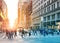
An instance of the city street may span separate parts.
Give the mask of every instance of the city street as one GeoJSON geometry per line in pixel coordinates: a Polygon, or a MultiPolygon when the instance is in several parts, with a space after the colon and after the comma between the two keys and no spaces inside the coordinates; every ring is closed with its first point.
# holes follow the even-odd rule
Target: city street
{"type": "Polygon", "coordinates": [[[14,37],[13,39],[10,40],[9,39],[7,39],[7,37],[4,37],[2,36],[0,39],[0,43],[60,43],[60,35],[54,35],[53,37],[52,35],[44,36],[43,35],[31,35],[30,37],[29,36],[25,36],[24,38],[21,38],[21,36],[14,37]],[[2,37],[3,37],[3,38],[2,37]]]}
{"type": "Polygon", "coordinates": [[[60,43],[60,0],[0,0],[0,43],[60,43]]]}

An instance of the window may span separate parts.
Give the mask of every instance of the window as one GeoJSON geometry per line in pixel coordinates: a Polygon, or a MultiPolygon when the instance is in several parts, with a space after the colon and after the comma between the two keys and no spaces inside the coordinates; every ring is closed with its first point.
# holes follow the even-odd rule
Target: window
{"type": "Polygon", "coordinates": [[[52,3],[58,1],[56,0],[52,0],[52,3]]]}
{"type": "Polygon", "coordinates": [[[54,0],[51,1],[53,2],[54,0]]]}
{"type": "Polygon", "coordinates": [[[60,18],[60,12],[58,13],[57,14],[57,18],[60,18]]]}
{"type": "Polygon", "coordinates": [[[46,17],[44,17],[44,21],[46,21],[46,17]]]}
{"type": "Polygon", "coordinates": [[[46,0],[43,1],[45,2],[46,0]]]}
{"type": "Polygon", "coordinates": [[[59,6],[59,2],[57,2],[57,9],[59,6]]]}
{"type": "Polygon", "coordinates": [[[43,1],[43,0],[41,2],[42,5],[43,1]]]}
{"type": "Polygon", "coordinates": [[[40,6],[40,3],[39,4],[40,6]]]}
{"type": "Polygon", "coordinates": [[[46,2],[44,5],[45,8],[46,4],[46,2]]]}
{"type": "Polygon", "coordinates": [[[50,0],[49,0],[49,4],[50,4],[50,0]]]}
{"type": "Polygon", "coordinates": [[[55,8],[55,4],[52,5],[52,10],[56,9],[55,8]]]}
{"type": "Polygon", "coordinates": [[[53,4],[53,8],[55,9],[55,4],[53,4]]]}
{"type": "Polygon", "coordinates": [[[40,12],[40,7],[38,8],[39,10],[40,12]]]}
{"type": "Polygon", "coordinates": [[[47,12],[51,11],[50,10],[50,6],[47,7],[47,12]]]}
{"type": "Polygon", "coordinates": [[[52,19],[55,19],[55,14],[53,14],[52,17],[52,19]]]}
{"type": "Polygon", "coordinates": [[[44,13],[46,13],[46,7],[44,10],[44,13]]]}
{"type": "Polygon", "coordinates": [[[44,6],[41,6],[41,10],[43,7],[44,6]]]}
{"type": "Polygon", "coordinates": [[[41,14],[43,14],[43,10],[41,10],[41,14]]]}
{"type": "Polygon", "coordinates": [[[50,20],[50,16],[47,16],[47,20],[50,20]]]}
{"type": "Polygon", "coordinates": [[[53,0],[56,1],[58,0],[53,0]]]}
{"type": "Polygon", "coordinates": [[[52,6],[52,11],[53,9],[53,4],[52,6]]]}
{"type": "Polygon", "coordinates": [[[47,5],[49,5],[49,1],[47,1],[47,5]]]}
{"type": "Polygon", "coordinates": [[[50,1],[51,0],[47,1],[47,5],[51,4],[50,3],[50,1]]]}

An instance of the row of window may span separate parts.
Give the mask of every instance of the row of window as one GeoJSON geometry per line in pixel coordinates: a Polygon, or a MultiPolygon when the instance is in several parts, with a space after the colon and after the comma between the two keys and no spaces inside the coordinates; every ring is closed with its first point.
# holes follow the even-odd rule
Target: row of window
{"type": "Polygon", "coordinates": [[[33,2],[33,5],[37,5],[35,4],[37,3],[41,0],[35,0],[35,2],[33,2]]]}
{"type": "MultiPolygon", "coordinates": [[[[45,13],[50,11],[52,7],[52,10],[54,10],[56,5],[54,4],[52,5],[50,5],[44,8],[42,7],[44,6],[41,6],[41,10],[40,8],[41,11],[41,14],[45,13]],[[43,8],[43,11],[42,9],[43,8]]],[[[33,10],[37,11],[34,9],[38,8],[39,10],[38,6],[41,4],[39,3],[35,6],[33,6],[33,10]]],[[[57,9],[59,6],[59,2],[57,2],[57,9]]],[[[46,3],[43,5],[46,6],[46,3]]],[[[50,1],[49,0],[49,2],[50,2],[50,1]]]]}
{"type": "Polygon", "coordinates": [[[51,11],[54,11],[55,9],[57,7],[58,9],[60,6],[59,6],[59,2],[57,2],[57,5],[54,4],[47,7],[41,10],[40,10],[40,8],[36,9],[33,14],[35,14],[39,12],[39,15],[41,14],[42,15],[42,14],[45,14],[51,11]],[[55,6],[57,6],[55,7],[55,6]]]}
{"type": "Polygon", "coordinates": [[[39,6],[39,2],[37,5],[33,7],[33,11],[34,10],[39,6]]]}
{"type": "Polygon", "coordinates": [[[56,0],[47,0],[49,1],[46,0],[41,0],[40,4],[41,2],[41,4],[45,2],[46,1],[47,1],[47,4],[49,4],[55,1],[58,1],[56,0]]]}
{"type": "Polygon", "coordinates": [[[40,7],[40,2],[37,0],[33,5],[33,10],[37,8],[39,5],[40,7]]]}
{"type": "Polygon", "coordinates": [[[41,10],[41,14],[46,13],[55,10],[56,8],[59,8],[60,6],[59,2],[57,2],[57,4],[55,5],[55,3],[53,5],[51,5],[41,10]],[[57,6],[57,7],[56,7],[57,6]]]}
{"type": "Polygon", "coordinates": [[[39,12],[40,14],[39,10],[40,12],[40,8],[38,8],[38,10],[37,8],[35,12],[34,10],[34,14],[39,12]]]}
{"type": "Polygon", "coordinates": [[[51,2],[51,0],[48,0],[50,1],[46,1],[48,2],[43,4],[45,5],[41,5],[41,9],[46,7],[50,5],[49,4],[51,5],[53,3],[57,1],[58,0],[55,0],[51,2]]]}
{"type": "MultiPolygon", "coordinates": [[[[58,1],[56,0],[52,0],[53,1],[51,2],[51,0],[49,0],[47,2],[48,3],[45,3],[43,7],[43,5],[41,6],[41,10],[42,8],[45,7],[51,3],[52,3],[55,1],[58,1]]],[[[39,0],[38,0],[32,5],[34,6],[33,9],[34,9],[39,6],[40,6],[40,2],[37,6],[36,4],[37,4],[39,0]],[[36,6],[35,7],[35,5],[36,5],[36,6]]],[[[44,0],[42,0],[42,1],[43,1],[44,0]]]]}
{"type": "MultiPolygon", "coordinates": [[[[50,20],[50,16],[50,15],[49,16],[42,18],[45,20],[43,21],[50,20]],[[47,19],[46,20],[46,18],[47,18],[47,19]]],[[[58,13],[57,14],[57,19],[60,19],[60,12],[58,13]]],[[[52,19],[51,17],[51,19],[54,20],[55,18],[55,14],[51,15],[52,19]]]]}
{"type": "Polygon", "coordinates": [[[41,4],[45,2],[47,0],[41,0],[41,4]]]}

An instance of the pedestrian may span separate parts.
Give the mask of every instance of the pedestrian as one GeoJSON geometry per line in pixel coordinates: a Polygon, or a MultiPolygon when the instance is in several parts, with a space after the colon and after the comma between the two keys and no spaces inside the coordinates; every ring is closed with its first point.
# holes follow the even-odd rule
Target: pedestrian
{"type": "Polygon", "coordinates": [[[15,33],[14,36],[17,36],[17,32],[15,31],[13,32],[15,33]]]}
{"type": "Polygon", "coordinates": [[[31,36],[31,33],[29,31],[29,36],[31,36]]]}
{"type": "Polygon", "coordinates": [[[21,35],[23,39],[23,35],[26,34],[24,32],[24,28],[22,31],[22,35],[21,35]]]}

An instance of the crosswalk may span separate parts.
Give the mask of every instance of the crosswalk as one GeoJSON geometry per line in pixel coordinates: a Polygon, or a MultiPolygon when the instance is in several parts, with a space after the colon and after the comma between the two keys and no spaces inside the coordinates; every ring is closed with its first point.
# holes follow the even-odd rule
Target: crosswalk
{"type": "MultiPolygon", "coordinates": [[[[22,38],[24,38],[28,39],[29,38],[36,38],[47,37],[60,37],[60,35],[56,35],[52,36],[53,35],[44,36],[38,33],[37,35],[34,35],[33,32],[31,36],[27,35],[22,38]]],[[[3,34],[0,34],[0,40],[3,39],[8,39],[8,38],[5,33],[1,33],[3,34]]],[[[21,35],[19,34],[16,35],[18,36],[13,36],[13,39],[22,39],[21,35]]]]}
{"type": "Polygon", "coordinates": [[[52,36],[53,35],[44,36],[39,34],[35,35],[34,36],[33,32],[31,36],[26,35],[28,36],[24,36],[22,39],[21,35],[18,34],[15,38],[14,36],[13,39],[9,40],[11,39],[8,39],[6,35],[4,34],[6,33],[2,33],[1,35],[0,33],[0,43],[52,43],[50,42],[54,43],[58,43],[59,42],[60,43],[60,35],[56,35],[52,36]]]}
{"type": "MultiPolygon", "coordinates": [[[[8,38],[5,33],[1,33],[3,34],[0,34],[0,40],[3,39],[8,39],[8,38]]],[[[26,38],[34,38],[39,37],[37,35],[33,35],[29,36],[27,35],[23,37],[26,38]]],[[[20,38],[21,39],[22,38],[21,35],[17,35],[16,37],[14,36],[13,35],[13,39],[17,39],[20,38]]]]}

